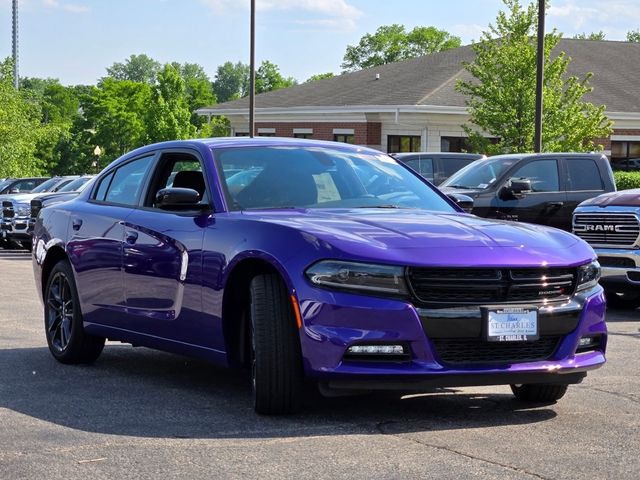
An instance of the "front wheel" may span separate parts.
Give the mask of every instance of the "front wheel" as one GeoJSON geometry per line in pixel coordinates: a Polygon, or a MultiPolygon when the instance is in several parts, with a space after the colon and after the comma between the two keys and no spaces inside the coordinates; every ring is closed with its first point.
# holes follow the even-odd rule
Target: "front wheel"
{"type": "Polygon", "coordinates": [[[250,283],[250,302],[251,323],[250,327],[251,375],[255,411],[262,414],[285,414],[297,412],[301,407],[303,391],[303,377],[301,351],[298,331],[288,292],[280,277],[274,274],[257,275],[250,283]]]}
{"type": "Polygon", "coordinates": [[[640,292],[618,292],[607,290],[606,289],[605,294],[608,305],[613,308],[626,309],[635,309],[640,307],[640,292]]]}
{"type": "Polygon", "coordinates": [[[62,260],[53,267],[46,284],[44,295],[44,318],[46,338],[51,353],[59,362],[68,364],[91,363],[97,359],[102,352],[105,342],[105,338],[85,334],[77,291],[70,264],[66,261],[62,260]]]}
{"type": "Polygon", "coordinates": [[[513,384],[510,386],[513,393],[518,400],[533,402],[554,402],[562,398],[565,394],[569,386],[565,384],[525,384],[515,385],[513,384]]]}

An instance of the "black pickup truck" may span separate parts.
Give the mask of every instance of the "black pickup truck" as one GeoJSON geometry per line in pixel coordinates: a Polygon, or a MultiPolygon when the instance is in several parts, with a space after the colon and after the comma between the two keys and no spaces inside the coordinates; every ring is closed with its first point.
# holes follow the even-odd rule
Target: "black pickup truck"
{"type": "Polygon", "coordinates": [[[610,163],[605,155],[597,153],[545,153],[543,154],[523,154],[499,155],[475,161],[453,175],[440,185],[440,189],[447,194],[465,194],[474,200],[472,213],[483,217],[543,224],[571,231],[573,211],[582,201],[616,189],[610,163]]]}

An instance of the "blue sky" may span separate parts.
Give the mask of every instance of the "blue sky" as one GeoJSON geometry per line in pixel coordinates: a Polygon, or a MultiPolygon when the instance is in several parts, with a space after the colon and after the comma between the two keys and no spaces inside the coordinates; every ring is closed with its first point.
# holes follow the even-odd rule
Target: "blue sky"
{"type": "MultiPolygon", "coordinates": [[[[199,63],[213,79],[217,66],[228,60],[248,62],[249,0],[20,0],[20,76],[54,77],[64,84],[93,84],[112,63],[122,61],[132,54],[144,53],[164,63],[172,61],[199,63]]],[[[460,36],[465,44],[479,38],[480,33],[504,6],[501,0],[257,0],[257,60],[267,59],[277,64],[283,74],[303,81],[313,74],[328,72],[338,73],[347,44],[356,44],[364,33],[372,33],[381,25],[400,23],[410,29],[417,25],[432,25],[460,36]]],[[[604,31],[609,40],[624,40],[627,31],[640,28],[640,0],[550,0],[551,8],[547,17],[547,28],[556,28],[569,37],[581,32],[604,31]]],[[[11,0],[0,0],[0,59],[11,55],[11,0]]]]}

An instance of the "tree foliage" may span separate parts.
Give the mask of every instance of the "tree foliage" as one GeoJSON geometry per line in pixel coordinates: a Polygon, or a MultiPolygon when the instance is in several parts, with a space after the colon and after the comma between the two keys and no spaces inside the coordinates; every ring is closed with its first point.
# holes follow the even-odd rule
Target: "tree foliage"
{"type": "Polygon", "coordinates": [[[640,42],[640,29],[638,29],[627,32],[626,39],[629,42],[640,42]]]}
{"type": "Polygon", "coordinates": [[[315,74],[308,78],[305,82],[306,83],[312,82],[314,81],[321,80],[334,77],[335,75],[331,72],[326,72],[328,73],[316,74],[315,74]]]}
{"type": "Polygon", "coordinates": [[[44,164],[36,155],[37,144],[55,133],[41,124],[42,109],[29,91],[15,91],[13,84],[13,63],[8,59],[0,64],[0,177],[13,176],[25,176],[39,174],[44,170],[44,164]]]}
{"type": "Polygon", "coordinates": [[[160,63],[144,54],[135,55],[135,53],[122,63],[116,62],[112,66],[107,68],[107,76],[117,80],[126,80],[150,84],[154,83],[156,75],[162,67],[160,63]]]}
{"type": "Polygon", "coordinates": [[[241,62],[234,63],[230,62],[226,62],[217,68],[216,78],[213,84],[215,94],[219,103],[223,103],[232,100],[244,97],[249,94],[249,66],[241,62]]]}
{"type": "Polygon", "coordinates": [[[271,62],[264,60],[256,71],[255,88],[257,94],[289,87],[297,84],[296,80],[291,77],[284,77],[280,72],[279,67],[271,62]]]}
{"type": "Polygon", "coordinates": [[[426,27],[416,27],[408,33],[403,25],[394,24],[379,27],[374,34],[365,34],[356,46],[348,45],[341,67],[346,71],[353,71],[385,64],[459,47],[461,43],[460,38],[452,35],[445,31],[432,26],[426,27]]]}
{"type": "MultiPolygon", "coordinates": [[[[465,64],[465,68],[474,78],[470,81],[459,81],[456,88],[468,97],[467,103],[470,115],[470,122],[476,127],[464,126],[475,150],[490,153],[526,152],[533,150],[535,111],[537,9],[533,3],[523,9],[518,0],[503,0],[509,12],[499,12],[496,21],[473,47],[476,57],[474,62],[465,64]],[[490,144],[477,129],[501,140],[496,144],[490,144]]],[[[588,74],[583,78],[567,77],[566,73],[570,60],[563,52],[552,52],[560,41],[560,35],[555,30],[545,36],[543,96],[544,100],[542,137],[543,151],[587,151],[597,149],[593,139],[608,136],[611,131],[611,123],[605,115],[605,106],[596,106],[583,100],[583,96],[593,90],[588,81],[592,75],[588,74]]]]}
{"type": "Polygon", "coordinates": [[[586,33],[582,33],[574,35],[573,39],[592,40],[605,40],[606,35],[605,34],[602,30],[597,32],[592,32],[588,34],[586,33]]]}

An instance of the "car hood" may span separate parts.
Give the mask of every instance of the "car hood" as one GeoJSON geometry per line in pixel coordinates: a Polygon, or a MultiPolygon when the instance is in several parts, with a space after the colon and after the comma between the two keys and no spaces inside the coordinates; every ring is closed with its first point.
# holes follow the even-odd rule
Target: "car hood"
{"type": "Polygon", "coordinates": [[[626,190],[606,193],[582,202],[579,206],[598,206],[602,207],[611,206],[630,206],[635,207],[640,206],[640,189],[632,189],[626,190]]]}
{"type": "Polygon", "coordinates": [[[576,265],[595,258],[594,250],[576,236],[557,229],[535,225],[486,219],[461,213],[443,213],[403,209],[394,210],[374,209],[336,209],[326,210],[314,209],[271,212],[243,212],[246,216],[301,231],[308,242],[334,251],[338,250],[350,256],[360,256],[384,261],[431,265],[576,265]]]}
{"type": "Polygon", "coordinates": [[[40,194],[37,193],[33,194],[29,193],[25,193],[19,194],[12,194],[0,195],[0,202],[5,201],[11,201],[15,203],[29,203],[31,199],[40,194]]]}

